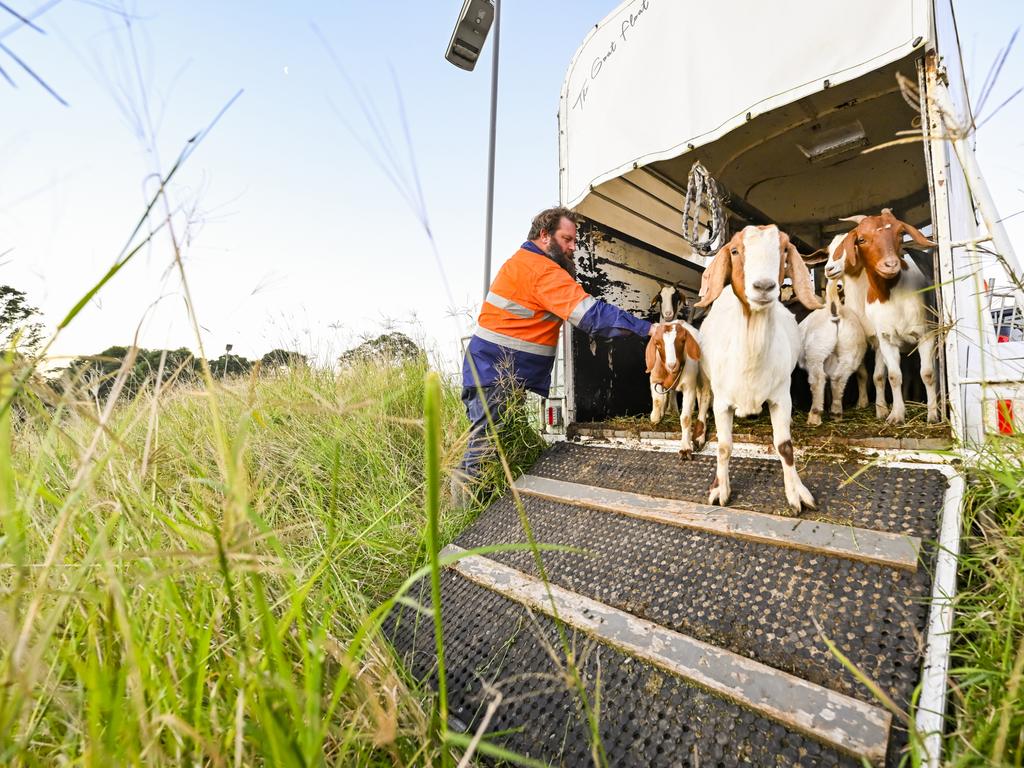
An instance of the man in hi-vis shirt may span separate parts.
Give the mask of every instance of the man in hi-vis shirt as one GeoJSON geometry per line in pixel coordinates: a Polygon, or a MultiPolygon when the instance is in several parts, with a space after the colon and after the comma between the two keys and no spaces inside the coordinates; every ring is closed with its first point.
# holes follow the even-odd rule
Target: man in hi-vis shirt
{"type": "Polygon", "coordinates": [[[556,349],[564,320],[588,334],[607,338],[632,334],[647,338],[653,325],[586,293],[575,280],[576,214],[565,208],[557,207],[542,211],[534,218],[526,242],[499,270],[484,302],[464,360],[462,397],[471,425],[470,441],[452,482],[452,498],[457,506],[471,502],[483,461],[493,453],[487,437],[487,408],[497,428],[501,423],[507,401],[517,386],[546,397],[549,391],[556,349]]]}

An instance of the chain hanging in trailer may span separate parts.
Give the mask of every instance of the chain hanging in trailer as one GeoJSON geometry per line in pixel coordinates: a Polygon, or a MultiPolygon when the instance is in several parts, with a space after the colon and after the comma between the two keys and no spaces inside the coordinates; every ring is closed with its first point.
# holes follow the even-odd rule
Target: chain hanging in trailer
{"type": "Polygon", "coordinates": [[[725,241],[725,220],[721,197],[714,179],[699,161],[694,163],[689,172],[682,218],[682,236],[700,255],[707,256],[718,250],[725,241]]]}

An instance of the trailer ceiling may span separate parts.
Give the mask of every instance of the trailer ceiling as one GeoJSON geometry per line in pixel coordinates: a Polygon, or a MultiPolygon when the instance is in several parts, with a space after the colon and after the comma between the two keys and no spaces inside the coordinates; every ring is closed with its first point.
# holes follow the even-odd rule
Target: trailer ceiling
{"type": "MultiPolygon", "coordinates": [[[[931,220],[924,151],[920,140],[901,141],[904,132],[920,129],[919,111],[908,104],[897,85],[897,72],[916,82],[916,56],[912,56],[851,81],[818,92],[758,116],[711,143],[666,160],[651,163],[596,186],[576,208],[586,216],[677,255],[702,263],[680,236],[683,196],[691,164],[699,160],[727,190],[738,208],[753,206],[790,234],[816,246],[825,246],[833,233],[850,228],[838,218],[860,213],[871,214],[886,206],[917,227],[931,220]],[[806,154],[829,143],[840,145],[838,150],[812,161],[806,154]]],[[[734,225],[750,220],[738,212],[734,225]]]]}
{"type": "Polygon", "coordinates": [[[896,82],[897,71],[917,83],[916,62],[906,59],[842,85],[824,90],[755,118],[712,143],[672,159],[650,164],[648,170],[673,185],[685,188],[688,173],[694,161],[699,159],[733,196],[762,211],[785,230],[812,243],[824,245],[832,232],[848,229],[849,224],[836,221],[842,216],[876,213],[885,206],[919,227],[930,220],[930,212],[925,157],[920,139],[901,142],[902,133],[920,129],[920,112],[906,102],[896,82]],[[816,161],[808,158],[805,152],[829,144],[840,144],[837,151],[816,161]]]}

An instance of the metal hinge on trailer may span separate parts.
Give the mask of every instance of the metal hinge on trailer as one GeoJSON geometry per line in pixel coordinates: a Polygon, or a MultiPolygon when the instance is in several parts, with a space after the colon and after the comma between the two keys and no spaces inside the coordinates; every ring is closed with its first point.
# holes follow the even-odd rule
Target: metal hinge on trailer
{"type": "Polygon", "coordinates": [[[692,165],[688,177],[682,216],[682,237],[699,255],[707,256],[717,251],[725,241],[726,222],[722,204],[722,199],[715,180],[698,160],[692,165]]]}

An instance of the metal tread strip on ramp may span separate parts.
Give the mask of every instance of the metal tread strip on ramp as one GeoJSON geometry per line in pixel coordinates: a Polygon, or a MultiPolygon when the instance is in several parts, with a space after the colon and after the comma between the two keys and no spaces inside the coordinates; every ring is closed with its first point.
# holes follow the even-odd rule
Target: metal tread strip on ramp
{"type": "Polygon", "coordinates": [[[523,475],[514,483],[517,491],[531,496],[636,517],[653,521],[732,537],[895,567],[912,571],[917,569],[922,542],[918,537],[830,523],[720,507],[617,490],[601,488],[531,475],[523,475]]]}
{"type": "MultiPolygon", "coordinates": [[[[457,561],[451,568],[472,581],[542,613],[553,616],[607,644],[643,660],[854,757],[862,757],[877,765],[885,760],[892,716],[884,709],[838,693],[731,652],[681,634],[538,579],[483,557],[470,555],[457,561]]],[[[464,553],[459,547],[447,547],[444,554],[464,553]]]]}

